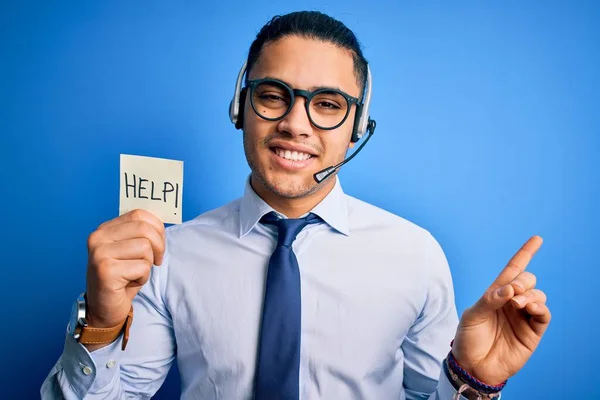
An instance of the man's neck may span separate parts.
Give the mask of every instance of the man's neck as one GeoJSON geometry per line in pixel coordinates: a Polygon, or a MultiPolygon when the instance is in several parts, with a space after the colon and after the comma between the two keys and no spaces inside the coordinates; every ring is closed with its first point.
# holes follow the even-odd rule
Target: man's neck
{"type": "Polygon", "coordinates": [[[298,218],[309,212],[327,196],[335,186],[335,177],[333,177],[315,192],[305,196],[297,198],[288,198],[280,196],[266,188],[262,183],[257,181],[252,175],[250,181],[251,186],[256,193],[260,197],[276,211],[290,218],[298,218]]]}

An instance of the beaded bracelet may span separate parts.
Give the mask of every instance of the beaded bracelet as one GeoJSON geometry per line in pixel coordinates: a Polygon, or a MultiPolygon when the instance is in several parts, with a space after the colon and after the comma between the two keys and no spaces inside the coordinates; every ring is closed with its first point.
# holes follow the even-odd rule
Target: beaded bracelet
{"type": "Polygon", "coordinates": [[[502,392],[487,394],[480,392],[473,388],[467,383],[459,378],[459,377],[449,366],[448,359],[446,358],[443,363],[443,367],[445,372],[447,376],[449,376],[454,383],[457,393],[452,396],[452,400],[459,400],[465,397],[468,399],[479,400],[500,400],[502,397],[502,392]]]}
{"type": "MultiPolygon", "coordinates": [[[[460,379],[461,379],[467,383],[474,389],[480,392],[488,394],[497,393],[501,391],[507,384],[507,380],[496,386],[486,384],[468,373],[456,360],[453,355],[451,350],[447,357],[448,365],[451,370],[458,375],[460,379]]],[[[452,340],[451,345],[452,347],[453,342],[452,340]]]]}

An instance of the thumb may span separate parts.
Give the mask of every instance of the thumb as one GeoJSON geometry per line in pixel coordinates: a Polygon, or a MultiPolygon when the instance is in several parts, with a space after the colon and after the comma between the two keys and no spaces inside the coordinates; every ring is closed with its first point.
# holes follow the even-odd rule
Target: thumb
{"type": "Polygon", "coordinates": [[[501,287],[488,290],[477,302],[471,309],[470,317],[474,319],[486,318],[494,312],[504,306],[515,294],[512,285],[509,284],[501,287]]]}

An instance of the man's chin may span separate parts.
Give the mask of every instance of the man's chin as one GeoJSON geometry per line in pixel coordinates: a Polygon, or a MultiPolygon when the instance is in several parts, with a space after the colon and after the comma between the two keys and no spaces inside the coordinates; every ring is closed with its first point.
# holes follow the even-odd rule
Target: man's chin
{"type": "Polygon", "coordinates": [[[312,174],[307,176],[304,173],[303,176],[291,176],[286,174],[286,176],[269,176],[262,180],[263,185],[271,192],[281,197],[291,199],[304,197],[313,193],[318,190],[319,187],[314,180],[312,174]]]}
{"type": "Polygon", "coordinates": [[[268,184],[268,189],[279,196],[285,198],[293,199],[297,198],[301,198],[315,192],[317,188],[316,189],[315,185],[302,184],[294,182],[287,182],[278,184],[276,183],[268,184]]]}

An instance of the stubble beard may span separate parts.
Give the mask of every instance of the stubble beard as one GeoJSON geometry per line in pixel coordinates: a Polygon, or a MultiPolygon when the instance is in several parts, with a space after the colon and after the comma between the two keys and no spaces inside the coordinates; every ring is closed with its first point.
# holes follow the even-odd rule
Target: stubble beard
{"type": "MultiPolygon", "coordinates": [[[[260,164],[257,152],[245,134],[243,136],[244,149],[247,162],[252,172],[252,176],[270,192],[282,198],[291,199],[297,199],[312,195],[320,190],[328,180],[334,176],[335,174],[319,184],[314,180],[309,183],[299,183],[292,186],[288,183],[278,182],[270,182],[266,177],[265,171],[262,171],[265,167],[260,164]]],[[[259,149],[265,149],[270,152],[268,143],[273,136],[269,135],[259,142],[259,149]]]]}

